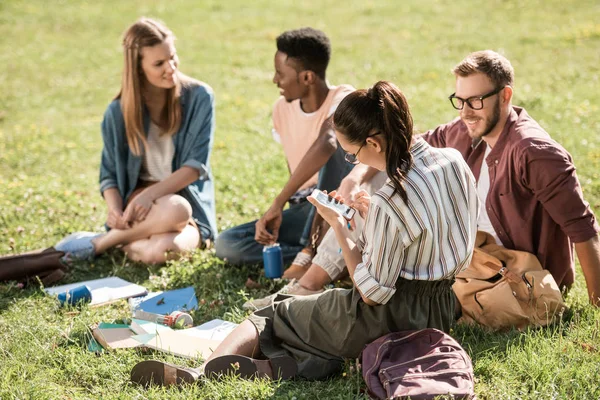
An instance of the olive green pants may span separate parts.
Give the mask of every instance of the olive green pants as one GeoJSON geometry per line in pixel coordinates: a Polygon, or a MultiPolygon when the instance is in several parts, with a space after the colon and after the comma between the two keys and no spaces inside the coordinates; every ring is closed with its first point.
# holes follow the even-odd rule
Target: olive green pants
{"type": "Polygon", "coordinates": [[[452,292],[452,280],[431,281],[413,281],[400,278],[396,283],[396,292],[387,304],[370,306],[363,302],[357,289],[332,289],[320,294],[308,296],[292,296],[278,295],[272,306],[261,309],[252,314],[249,319],[256,327],[259,333],[260,348],[262,353],[269,358],[284,355],[292,356],[298,362],[298,375],[308,379],[322,379],[339,372],[343,365],[343,358],[357,358],[366,344],[390,332],[435,328],[448,332],[454,319],[454,310],[455,298],[452,292]]]}

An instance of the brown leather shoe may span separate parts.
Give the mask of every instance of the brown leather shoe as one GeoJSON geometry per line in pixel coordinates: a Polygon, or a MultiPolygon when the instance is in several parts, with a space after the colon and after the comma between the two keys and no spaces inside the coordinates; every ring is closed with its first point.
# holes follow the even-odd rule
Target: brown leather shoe
{"type": "Polygon", "coordinates": [[[131,372],[131,381],[146,387],[153,385],[166,386],[173,385],[192,384],[196,382],[201,375],[199,371],[190,368],[186,368],[164,362],[153,360],[149,360],[140,362],[134,366],[131,372]]]}
{"type": "Polygon", "coordinates": [[[238,375],[244,379],[251,379],[267,377],[274,380],[285,380],[290,379],[296,375],[297,371],[297,365],[294,359],[288,356],[275,357],[267,360],[260,360],[238,355],[228,355],[217,357],[207,362],[204,369],[205,376],[209,378],[216,378],[226,375],[238,375]]]}

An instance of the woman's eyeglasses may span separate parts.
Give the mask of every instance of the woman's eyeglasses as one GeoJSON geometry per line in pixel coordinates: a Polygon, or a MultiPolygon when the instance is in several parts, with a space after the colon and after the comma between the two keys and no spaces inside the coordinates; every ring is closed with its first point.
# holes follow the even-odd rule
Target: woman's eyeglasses
{"type": "Polygon", "coordinates": [[[381,133],[382,132],[377,132],[373,134],[368,136],[367,137],[362,145],[361,145],[356,153],[345,153],[345,161],[351,164],[356,165],[360,163],[358,159],[358,155],[360,151],[364,146],[366,143],[366,139],[377,135],[381,133]]]}

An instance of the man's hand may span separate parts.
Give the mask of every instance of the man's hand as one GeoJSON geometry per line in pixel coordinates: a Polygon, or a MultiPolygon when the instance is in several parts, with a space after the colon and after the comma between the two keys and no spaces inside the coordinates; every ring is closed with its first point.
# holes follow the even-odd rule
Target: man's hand
{"type": "Polygon", "coordinates": [[[278,238],[279,229],[282,223],[282,216],[283,208],[273,204],[262,217],[255,223],[255,239],[259,244],[267,245],[275,243],[278,238]]]}
{"type": "Polygon", "coordinates": [[[125,221],[123,217],[123,211],[116,209],[109,209],[107,218],[106,222],[107,226],[113,229],[119,229],[121,230],[130,228],[129,226],[125,221]]]}
{"type": "Polygon", "coordinates": [[[600,307],[600,239],[597,234],[594,237],[585,242],[575,243],[575,249],[586,281],[589,299],[592,304],[600,307]]]}
{"type": "Polygon", "coordinates": [[[154,199],[150,195],[147,188],[145,189],[130,202],[127,206],[123,215],[124,221],[128,224],[135,222],[140,222],[144,220],[150,211],[153,204],[154,199]]]}

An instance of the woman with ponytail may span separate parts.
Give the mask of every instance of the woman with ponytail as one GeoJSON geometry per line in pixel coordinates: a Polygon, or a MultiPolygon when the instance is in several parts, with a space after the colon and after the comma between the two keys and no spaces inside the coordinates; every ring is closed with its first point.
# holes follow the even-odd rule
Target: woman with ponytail
{"type": "MultiPolygon", "coordinates": [[[[283,379],[298,375],[308,379],[322,379],[342,369],[344,358],[357,358],[366,344],[390,332],[435,328],[448,332],[453,321],[455,300],[452,290],[455,275],[469,264],[475,242],[478,204],[475,180],[463,158],[455,149],[435,149],[412,135],[413,124],[406,98],[393,83],[381,81],[369,90],[359,90],[350,94],[340,103],[333,117],[337,139],[345,151],[347,162],[364,164],[386,172],[390,178],[370,199],[364,191],[352,205],[365,217],[364,227],[356,244],[351,239],[346,220],[336,212],[311,199],[320,214],[330,225],[335,234],[354,285],[353,289],[332,289],[317,295],[294,297],[279,295],[271,306],[258,310],[232,332],[198,370],[186,369],[155,361],[145,361],[133,368],[132,379],[137,382],[170,384],[179,381],[192,381],[203,373],[208,376],[221,373],[234,372],[247,377],[257,374],[283,379]]],[[[331,192],[338,201],[345,200],[331,192]]]]}
{"type": "Polygon", "coordinates": [[[106,110],[102,126],[103,148],[100,169],[100,190],[109,210],[106,222],[109,233],[98,235],[82,232],[68,236],[55,247],[76,259],[90,259],[112,247],[121,245],[130,259],[150,263],[159,263],[205,244],[216,237],[216,224],[213,186],[209,163],[215,124],[213,91],[209,86],[186,76],[178,70],[179,60],[176,52],[174,34],[163,24],[150,18],[141,18],[127,29],[123,38],[124,65],[120,92],[106,110]]]}

